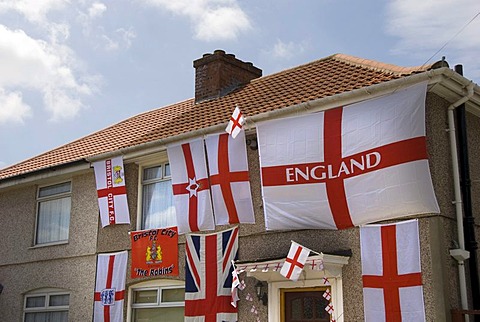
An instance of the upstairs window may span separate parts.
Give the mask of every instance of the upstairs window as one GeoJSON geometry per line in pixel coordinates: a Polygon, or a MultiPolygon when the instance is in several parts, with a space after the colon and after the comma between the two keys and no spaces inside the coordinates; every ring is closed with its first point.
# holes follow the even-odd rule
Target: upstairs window
{"type": "Polygon", "coordinates": [[[149,229],[171,227],[177,225],[176,221],[171,179],[170,167],[169,163],[162,163],[164,164],[143,168],[142,173],[142,203],[140,229],[149,229]]]}
{"type": "Polygon", "coordinates": [[[38,245],[51,243],[64,242],[68,241],[71,204],[71,182],[66,182],[64,183],[42,187],[39,188],[37,198],[37,220],[35,240],[35,244],[38,245]]]}
{"type": "Polygon", "coordinates": [[[24,309],[24,322],[46,322],[51,321],[62,322],[68,322],[69,298],[69,294],[64,292],[37,292],[39,291],[30,293],[25,296],[24,309]]]}

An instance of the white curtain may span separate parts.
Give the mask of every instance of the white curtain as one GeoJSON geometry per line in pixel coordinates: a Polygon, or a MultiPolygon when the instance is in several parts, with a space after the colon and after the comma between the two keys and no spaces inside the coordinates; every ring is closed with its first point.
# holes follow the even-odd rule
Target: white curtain
{"type": "Polygon", "coordinates": [[[26,313],[25,316],[25,322],[68,322],[68,313],[69,312],[66,311],[62,312],[44,312],[26,313]]]}
{"type": "Polygon", "coordinates": [[[37,244],[68,240],[69,232],[70,210],[71,204],[70,197],[66,197],[64,198],[39,202],[37,230],[37,244]]]}
{"type": "Polygon", "coordinates": [[[175,209],[173,203],[173,196],[171,180],[167,180],[149,184],[143,185],[143,201],[142,212],[143,210],[142,219],[142,229],[162,228],[176,226],[175,209]]]}

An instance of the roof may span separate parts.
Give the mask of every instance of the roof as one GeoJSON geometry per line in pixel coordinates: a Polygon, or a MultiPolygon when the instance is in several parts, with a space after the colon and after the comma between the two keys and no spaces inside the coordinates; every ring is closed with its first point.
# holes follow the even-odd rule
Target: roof
{"type": "Polygon", "coordinates": [[[425,71],[431,66],[423,66],[406,68],[342,54],[336,54],[331,56],[273,74],[255,79],[248,84],[222,97],[208,101],[195,103],[193,98],[137,115],[99,131],[39,155],[0,170],[0,181],[54,167],[66,165],[99,155],[149,143],[217,125],[227,123],[235,105],[239,106],[245,115],[251,116],[326,97],[385,82],[419,72],[425,71]]]}

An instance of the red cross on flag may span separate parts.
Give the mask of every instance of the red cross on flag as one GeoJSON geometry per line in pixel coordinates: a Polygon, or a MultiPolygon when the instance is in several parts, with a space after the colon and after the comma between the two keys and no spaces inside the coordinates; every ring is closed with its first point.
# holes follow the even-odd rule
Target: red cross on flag
{"type": "Polygon", "coordinates": [[[245,136],[243,130],[239,135],[238,139],[234,139],[229,135],[225,133],[208,136],[205,141],[208,155],[208,164],[210,176],[210,181],[216,225],[221,225],[243,223],[255,223],[253,207],[250,188],[247,157],[246,151],[245,136]]]}
{"type": "Polygon", "coordinates": [[[171,169],[172,185],[177,217],[178,234],[198,231],[209,230],[214,230],[214,224],[213,213],[210,195],[210,189],[207,172],[203,139],[198,139],[185,143],[167,147],[167,151],[171,169]]]}
{"type": "Polygon", "coordinates": [[[123,310],[125,295],[125,284],[127,264],[128,254],[127,250],[122,252],[106,254],[99,254],[97,260],[97,268],[95,289],[94,298],[94,322],[119,322],[123,321],[123,310]]]}
{"type": "Polygon", "coordinates": [[[360,228],[361,257],[365,316],[365,321],[425,321],[425,316],[420,258],[420,251],[418,225],[418,220],[410,220],[394,224],[382,225],[368,225],[360,228]]]}
{"type": "Polygon", "coordinates": [[[237,308],[232,305],[232,275],[233,265],[232,260],[236,260],[238,249],[238,227],[216,233],[210,234],[186,234],[185,304],[185,321],[195,322],[199,321],[206,322],[237,322],[237,308]]]}
{"type": "Polygon", "coordinates": [[[244,117],[238,106],[236,106],[227,126],[225,130],[228,133],[234,138],[241,132],[243,125],[245,121],[244,117]]]}
{"type": "Polygon", "coordinates": [[[425,125],[425,109],[426,83],[421,83],[386,96],[303,116],[273,120],[257,124],[265,218],[267,230],[299,229],[343,229],[381,220],[422,213],[438,213],[439,209],[435,196],[431,179],[426,148],[425,125]]]}
{"type": "Polygon", "coordinates": [[[292,280],[297,281],[300,275],[303,270],[304,265],[310,253],[310,249],[307,248],[293,241],[292,242],[290,249],[286,259],[280,271],[280,274],[287,278],[292,280]]]}
{"type": "Polygon", "coordinates": [[[122,155],[113,158],[95,162],[93,164],[95,175],[101,222],[103,227],[114,224],[129,224],[130,222],[125,183],[124,167],[122,155]]]}

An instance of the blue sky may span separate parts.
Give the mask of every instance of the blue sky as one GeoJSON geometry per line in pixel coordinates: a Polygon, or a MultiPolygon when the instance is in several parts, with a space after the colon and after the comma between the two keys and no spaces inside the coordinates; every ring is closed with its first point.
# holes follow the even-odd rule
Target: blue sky
{"type": "Polygon", "coordinates": [[[194,72],[192,61],[220,48],[244,61],[250,61],[267,75],[337,53],[342,53],[403,66],[421,66],[443,46],[448,44],[429,61],[434,62],[445,56],[450,65],[463,64],[466,77],[480,84],[480,16],[466,26],[480,11],[480,2],[476,0],[375,0],[371,1],[319,0],[276,1],[198,0],[118,0],[114,1],[92,0],[0,0],[0,167],[8,166],[67,143],[137,114],[193,97],[194,93],[194,72]]]}

